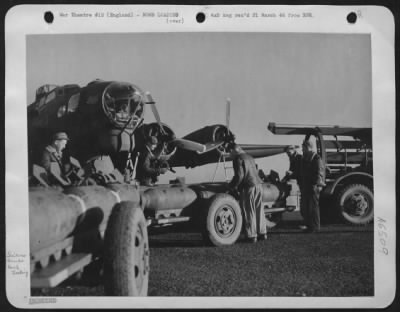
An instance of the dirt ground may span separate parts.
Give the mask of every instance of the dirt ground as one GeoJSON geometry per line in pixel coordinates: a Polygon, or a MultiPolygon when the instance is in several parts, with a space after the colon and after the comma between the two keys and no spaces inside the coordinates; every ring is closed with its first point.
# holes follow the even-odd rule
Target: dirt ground
{"type": "MultiPolygon", "coordinates": [[[[318,296],[374,296],[373,225],[357,227],[340,224],[323,225],[320,233],[304,234],[298,228],[298,219],[286,220],[277,228],[271,230],[266,241],[250,244],[240,240],[234,246],[214,247],[205,246],[200,234],[181,230],[173,233],[169,229],[150,236],[150,274],[148,296],[318,296]]],[[[69,280],[52,289],[33,290],[31,295],[66,296],[103,296],[104,292],[100,277],[94,278],[88,274],[78,281],[69,280]]]]}

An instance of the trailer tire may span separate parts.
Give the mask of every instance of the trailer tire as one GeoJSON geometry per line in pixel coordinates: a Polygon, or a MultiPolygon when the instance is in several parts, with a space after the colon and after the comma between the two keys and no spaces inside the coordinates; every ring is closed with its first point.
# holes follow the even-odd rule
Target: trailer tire
{"type": "Polygon", "coordinates": [[[372,221],[374,216],[374,197],[372,191],[366,186],[362,184],[350,184],[342,189],[339,193],[337,199],[337,207],[339,215],[344,222],[356,225],[363,225],[368,223],[372,221]]]}
{"type": "Polygon", "coordinates": [[[225,194],[218,194],[209,199],[207,207],[204,212],[203,223],[203,232],[202,230],[203,237],[207,243],[216,246],[232,245],[236,242],[240,235],[243,221],[242,214],[240,207],[236,200],[231,195],[225,194]]]}
{"type": "Polygon", "coordinates": [[[149,271],[149,247],[146,221],[141,209],[135,206],[134,202],[122,202],[114,207],[108,221],[104,242],[104,282],[106,295],[115,296],[146,296],[148,291],[149,271]]]}

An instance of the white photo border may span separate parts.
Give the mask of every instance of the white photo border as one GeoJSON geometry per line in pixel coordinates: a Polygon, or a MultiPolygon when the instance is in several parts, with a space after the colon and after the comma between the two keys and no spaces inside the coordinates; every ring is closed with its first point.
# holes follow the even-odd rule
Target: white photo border
{"type": "Polygon", "coordinates": [[[30,296],[30,275],[14,276],[6,269],[6,288],[8,300],[15,306],[21,308],[80,308],[84,307],[99,308],[171,308],[175,307],[230,308],[296,308],[300,307],[319,308],[382,308],[388,306],[394,299],[396,288],[396,269],[395,254],[396,250],[395,151],[395,77],[394,54],[394,22],[392,13],[387,8],[376,6],[243,6],[239,5],[225,6],[214,6],[108,5],[19,5],[8,10],[5,21],[6,80],[5,97],[6,200],[6,265],[9,253],[21,255],[29,273],[29,234],[27,157],[26,72],[26,36],[32,34],[159,32],[301,32],[371,34],[372,64],[372,80],[374,171],[375,218],[374,227],[374,265],[375,295],[371,297],[314,297],[308,298],[286,297],[212,297],[148,297],[144,298],[110,297],[58,297],[53,301],[34,301],[30,296]],[[91,13],[110,11],[117,12],[178,12],[184,19],[184,24],[167,24],[164,18],[157,19],[135,18],[131,19],[109,18],[106,23],[102,20],[91,18],[58,18],[60,13],[72,11],[91,13]],[[309,11],[313,13],[313,19],[300,19],[296,21],[247,19],[239,21],[234,19],[210,19],[210,12],[261,12],[265,10],[277,12],[289,9],[293,12],[309,11]],[[48,24],[43,21],[43,13],[50,10],[57,19],[56,23],[48,24]],[[358,12],[361,16],[355,24],[349,24],[346,19],[348,12],[358,12]],[[208,23],[197,23],[195,16],[199,11],[205,14],[208,23]]]}

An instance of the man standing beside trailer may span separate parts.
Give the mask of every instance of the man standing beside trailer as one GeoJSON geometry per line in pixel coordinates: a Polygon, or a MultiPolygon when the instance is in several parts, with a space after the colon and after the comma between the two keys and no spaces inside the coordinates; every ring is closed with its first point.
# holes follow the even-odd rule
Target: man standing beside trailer
{"type": "Polygon", "coordinates": [[[261,240],[267,239],[266,221],[262,201],[262,182],[258,174],[254,159],[249,155],[244,152],[240,146],[235,143],[231,145],[231,154],[233,158],[233,166],[235,174],[229,185],[229,188],[240,191],[240,205],[244,212],[245,228],[248,241],[253,243],[257,243],[257,237],[261,240]]]}
{"type": "Polygon", "coordinates": [[[306,227],[304,230],[305,233],[309,233],[318,232],[320,229],[320,216],[319,201],[320,193],[325,184],[325,166],[322,160],[316,151],[316,142],[310,139],[304,141],[302,146],[303,150],[303,156],[301,164],[300,173],[301,208],[300,209],[301,214],[305,222],[306,227]]]}

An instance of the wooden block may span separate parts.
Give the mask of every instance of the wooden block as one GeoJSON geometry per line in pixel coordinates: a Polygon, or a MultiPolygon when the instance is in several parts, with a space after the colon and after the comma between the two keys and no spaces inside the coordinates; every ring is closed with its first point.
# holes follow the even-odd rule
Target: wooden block
{"type": "Polygon", "coordinates": [[[34,272],[31,275],[31,288],[40,288],[55,287],[63,281],[75,273],[82,269],[91,262],[92,258],[92,254],[82,253],[76,253],[68,255],[61,260],[57,262],[52,263],[45,268],[34,272]]]}

